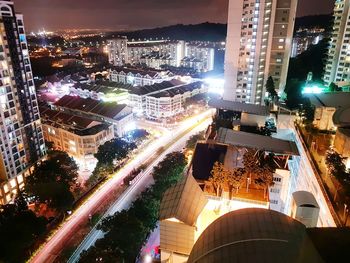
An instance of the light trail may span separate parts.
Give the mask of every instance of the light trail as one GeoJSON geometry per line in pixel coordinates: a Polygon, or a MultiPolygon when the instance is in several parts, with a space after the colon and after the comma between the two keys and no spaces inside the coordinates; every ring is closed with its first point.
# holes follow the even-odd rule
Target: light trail
{"type": "MultiPolygon", "coordinates": [[[[139,153],[110,179],[103,184],[69,217],[66,220],[62,225],[40,248],[34,256],[28,261],[35,263],[46,263],[53,262],[64,246],[67,239],[72,235],[73,235],[78,226],[87,220],[89,214],[93,214],[96,209],[105,197],[109,195],[114,189],[120,185],[123,180],[132,170],[148,160],[157,153],[157,150],[164,146],[168,145],[175,138],[183,133],[188,134],[196,127],[200,125],[204,121],[208,121],[211,117],[213,113],[213,110],[208,110],[185,120],[174,130],[165,134],[154,142],[148,145],[143,151],[139,153]]],[[[173,144],[179,144],[180,140],[179,140],[173,144]]],[[[170,148],[174,148],[173,146],[168,147],[170,148]]]]}

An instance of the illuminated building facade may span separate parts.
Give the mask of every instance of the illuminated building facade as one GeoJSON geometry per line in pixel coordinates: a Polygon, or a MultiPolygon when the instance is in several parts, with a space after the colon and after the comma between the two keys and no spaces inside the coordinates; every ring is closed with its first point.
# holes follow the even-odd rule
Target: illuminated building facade
{"type": "Polygon", "coordinates": [[[291,57],[295,57],[304,52],[312,45],[316,45],[324,38],[325,30],[324,28],[302,28],[297,31],[295,36],[293,39],[291,57]]]}
{"type": "Polygon", "coordinates": [[[39,159],[45,155],[45,147],[33,78],[24,27],[23,18],[22,14],[15,14],[14,5],[12,1],[0,1],[0,105],[0,123],[1,149],[0,153],[1,157],[0,166],[0,204],[8,203],[12,199],[24,185],[25,176],[28,174],[28,168],[39,159]]]}
{"type": "Polygon", "coordinates": [[[156,83],[160,83],[166,80],[169,80],[173,78],[173,74],[167,71],[156,71],[148,70],[132,69],[119,67],[115,67],[109,70],[109,77],[110,81],[125,84],[129,84],[135,86],[141,86],[152,85],[156,83]]]}
{"type": "Polygon", "coordinates": [[[111,39],[107,41],[107,49],[109,60],[110,63],[115,66],[121,66],[127,63],[128,63],[127,41],[127,38],[124,37],[121,37],[117,38],[111,39]]]}
{"type": "Polygon", "coordinates": [[[333,82],[344,82],[342,81],[350,82],[350,73],[349,69],[350,63],[350,32],[349,34],[350,27],[349,22],[350,24],[350,0],[336,0],[334,10],[334,18],[333,31],[329,45],[328,55],[327,62],[325,67],[324,82],[328,85],[333,82]]]}
{"type": "Polygon", "coordinates": [[[109,55],[109,59],[110,63],[116,66],[121,66],[128,63],[132,65],[142,65],[150,68],[161,69],[161,67],[165,65],[175,67],[187,67],[192,68],[199,72],[204,72],[214,70],[214,65],[215,51],[214,47],[206,42],[186,42],[182,40],[175,41],[165,40],[157,40],[135,41],[127,42],[126,37],[121,39],[110,40],[107,46],[107,51],[109,55]],[[125,54],[125,46],[127,50],[127,59],[121,59],[121,55],[116,56],[116,54],[125,54]]]}
{"type": "Polygon", "coordinates": [[[81,117],[47,108],[41,110],[43,125],[43,132],[45,140],[53,143],[54,148],[68,153],[70,155],[79,159],[89,157],[93,157],[93,154],[97,153],[99,146],[112,139],[115,137],[113,125],[99,122],[87,118],[81,117]]]}
{"type": "Polygon", "coordinates": [[[297,0],[229,0],[228,28],[225,61],[225,87],[223,99],[228,100],[250,103],[263,104],[265,96],[265,85],[269,76],[273,77],[276,89],[281,94],[285,87],[291,52],[292,41],[296,11],[297,4],[297,0]]]}

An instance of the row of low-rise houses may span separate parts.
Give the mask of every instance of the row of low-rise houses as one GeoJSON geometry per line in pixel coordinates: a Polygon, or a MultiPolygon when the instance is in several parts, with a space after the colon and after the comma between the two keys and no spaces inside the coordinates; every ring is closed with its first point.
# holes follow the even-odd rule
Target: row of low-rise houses
{"type": "Polygon", "coordinates": [[[99,146],[115,137],[114,128],[113,124],[109,124],[96,121],[90,118],[82,117],[49,108],[50,107],[40,107],[43,125],[43,131],[45,140],[53,143],[54,148],[66,152],[70,155],[80,159],[91,156],[97,152],[99,146]]]}
{"type": "MultiPolygon", "coordinates": [[[[87,99],[99,100],[105,102],[114,102],[128,105],[133,108],[133,112],[139,115],[144,115],[149,118],[158,119],[172,117],[184,111],[186,102],[188,100],[196,95],[206,93],[208,89],[203,82],[186,79],[177,77],[172,74],[168,71],[147,71],[123,68],[115,68],[110,70],[109,77],[110,81],[105,81],[101,80],[97,81],[82,82],[68,83],[65,81],[57,82],[53,85],[49,85],[49,90],[56,94],[60,98],[66,95],[76,96],[87,99]]],[[[41,96],[47,96],[44,91],[41,96]]]]}
{"type": "Polygon", "coordinates": [[[134,87],[130,90],[129,104],[137,114],[142,114],[149,118],[156,119],[161,119],[174,116],[184,111],[186,101],[192,97],[207,92],[207,89],[202,82],[199,81],[188,84],[176,79],[148,86],[134,87]]]}
{"type": "Polygon", "coordinates": [[[86,166],[93,160],[93,155],[98,151],[98,147],[108,141],[116,137],[122,137],[129,131],[133,118],[132,108],[124,104],[118,104],[114,102],[104,102],[88,98],[82,98],[78,96],[72,96],[66,95],[50,106],[45,103],[41,103],[40,108],[42,120],[44,139],[49,142],[52,142],[55,149],[61,150],[76,158],[79,164],[86,166]]]}
{"type": "Polygon", "coordinates": [[[142,86],[151,85],[165,81],[174,78],[174,74],[168,71],[164,71],[146,70],[133,68],[119,67],[114,67],[109,70],[109,77],[110,81],[133,85],[134,86],[142,86]]]}
{"type": "Polygon", "coordinates": [[[185,67],[192,68],[199,72],[204,72],[213,70],[215,61],[215,48],[211,45],[205,42],[186,42],[181,40],[177,41],[164,40],[150,41],[134,41],[130,42],[124,37],[120,37],[108,40],[107,49],[109,56],[109,62],[113,65],[118,66],[122,66],[126,64],[137,65],[141,64],[151,68],[160,69],[163,65],[178,67],[185,67]]]}

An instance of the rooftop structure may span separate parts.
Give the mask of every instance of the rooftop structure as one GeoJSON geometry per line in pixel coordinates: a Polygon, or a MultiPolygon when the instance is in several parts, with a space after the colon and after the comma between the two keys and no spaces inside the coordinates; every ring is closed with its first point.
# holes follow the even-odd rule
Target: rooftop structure
{"type": "Polygon", "coordinates": [[[215,139],[219,143],[229,144],[231,145],[250,148],[278,154],[289,155],[294,155],[298,156],[299,154],[297,146],[293,141],[282,140],[268,136],[266,136],[244,132],[231,130],[230,129],[220,128],[215,139]]]}
{"type": "Polygon", "coordinates": [[[181,86],[186,84],[185,83],[181,81],[176,79],[173,79],[169,81],[165,81],[160,83],[156,83],[152,85],[136,87],[133,87],[130,91],[131,94],[140,95],[149,95],[153,93],[158,93],[156,92],[162,91],[173,88],[177,86],[181,86]]]}
{"type": "Polygon", "coordinates": [[[284,262],[288,263],[303,262],[323,262],[318,252],[306,232],[305,226],[297,221],[281,213],[275,211],[255,208],[234,211],[226,214],[214,221],[201,235],[194,246],[188,259],[188,263],[209,263],[220,262],[224,263],[245,262],[284,262]]]}
{"type": "Polygon", "coordinates": [[[333,92],[335,93],[330,93],[312,94],[308,95],[312,104],[315,106],[315,111],[313,124],[320,130],[335,130],[335,127],[344,127],[348,126],[350,121],[348,116],[350,105],[350,92],[333,92]]]}
{"type": "Polygon", "coordinates": [[[248,113],[253,114],[264,116],[267,116],[269,113],[269,108],[265,106],[259,105],[250,104],[234,101],[213,99],[209,101],[209,106],[219,109],[225,110],[229,110],[231,111],[248,113]]]}
{"type": "Polygon", "coordinates": [[[43,124],[49,125],[55,127],[64,129],[80,136],[94,135],[107,128],[110,125],[103,124],[92,119],[84,117],[74,115],[70,113],[66,113],[61,111],[53,110],[48,107],[44,108],[40,106],[41,117],[42,115],[43,124]]]}
{"type": "Polygon", "coordinates": [[[78,111],[95,114],[104,117],[112,119],[117,119],[119,114],[128,106],[122,104],[110,103],[102,102],[95,100],[87,98],[88,99],[83,99],[83,98],[66,95],[59,100],[54,104],[56,107],[60,107],[78,111]]]}
{"type": "Polygon", "coordinates": [[[61,99],[54,103],[54,107],[64,112],[66,112],[83,117],[90,118],[96,121],[110,123],[114,124],[114,131],[116,136],[121,136],[125,134],[128,130],[130,126],[128,125],[133,119],[132,108],[124,104],[119,104],[112,102],[103,102],[96,100],[88,98],[86,99],[75,96],[64,95],[61,99]]]}
{"type": "Polygon", "coordinates": [[[190,175],[184,178],[177,184],[166,191],[163,196],[160,208],[160,221],[168,219],[176,219],[180,221],[185,224],[192,226],[194,225],[200,213],[206,204],[207,200],[204,194],[193,177],[190,175]]]}
{"type": "Polygon", "coordinates": [[[312,94],[308,95],[309,99],[310,98],[312,104],[317,107],[332,107],[336,108],[348,106],[350,105],[350,92],[334,92],[330,93],[312,94]]]}
{"type": "Polygon", "coordinates": [[[99,146],[115,137],[114,127],[111,123],[99,122],[93,119],[85,117],[77,116],[69,112],[65,112],[53,110],[46,106],[47,107],[40,107],[43,123],[43,131],[45,140],[53,143],[53,148],[64,151],[77,159],[79,165],[81,164],[85,165],[91,164],[91,158],[93,158],[93,154],[97,153],[99,146]]]}
{"type": "Polygon", "coordinates": [[[350,128],[350,102],[349,100],[349,105],[346,106],[338,109],[335,112],[332,119],[335,126],[339,128],[350,128]]]}

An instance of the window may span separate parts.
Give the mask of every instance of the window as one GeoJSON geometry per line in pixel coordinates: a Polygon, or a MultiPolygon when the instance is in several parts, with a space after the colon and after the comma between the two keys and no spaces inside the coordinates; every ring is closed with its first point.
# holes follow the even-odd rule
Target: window
{"type": "Polygon", "coordinates": [[[280,193],[280,189],[275,188],[271,188],[270,191],[272,193],[280,194],[278,193],[280,193]]]}
{"type": "Polygon", "coordinates": [[[275,182],[281,182],[281,178],[279,177],[274,177],[273,180],[275,182]]]}

